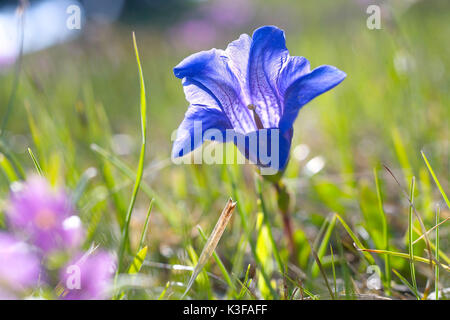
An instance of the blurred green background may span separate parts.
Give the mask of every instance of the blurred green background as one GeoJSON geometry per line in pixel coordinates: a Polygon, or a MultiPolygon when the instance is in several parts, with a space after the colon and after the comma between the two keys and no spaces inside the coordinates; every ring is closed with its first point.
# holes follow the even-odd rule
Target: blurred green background
{"type": "MultiPolygon", "coordinates": [[[[206,233],[210,233],[228,197],[234,196],[229,175],[230,167],[235,177],[241,207],[254,228],[258,210],[253,166],[175,165],[170,162],[171,136],[181,121],[187,108],[180,80],[173,76],[172,68],[190,54],[215,47],[222,48],[243,33],[250,33],[261,25],[275,25],[285,30],[290,55],[307,57],[313,68],[325,64],[334,65],[349,75],[341,85],[305,106],[296,120],[291,160],[284,178],[294,201],[291,209],[300,251],[295,265],[307,273],[311,268],[312,260],[306,239],[315,240],[320,234],[321,227],[332,212],[343,217],[368,248],[379,248],[383,244],[373,172],[376,167],[381,181],[384,208],[388,220],[391,250],[407,253],[406,238],[409,205],[402,188],[408,192],[412,176],[416,177],[416,206],[429,229],[434,225],[436,205],[441,206],[441,221],[450,215],[419,151],[425,152],[444,190],[449,190],[449,125],[450,11],[450,1],[352,1],[242,0],[167,1],[126,1],[113,16],[100,16],[103,9],[86,7],[82,29],[69,41],[24,55],[18,74],[14,61],[0,68],[0,118],[10,113],[1,136],[2,161],[9,159],[18,172],[33,173],[34,167],[27,151],[28,146],[33,150],[51,181],[75,190],[83,173],[90,167],[97,168],[97,176],[90,181],[78,204],[80,215],[89,230],[89,240],[111,249],[117,248],[119,229],[131,195],[132,181],[92,150],[91,145],[96,144],[116,155],[135,171],[140,146],[139,81],[131,34],[135,30],[147,89],[148,109],[148,140],[145,181],[157,198],[151,217],[147,243],[149,247],[148,263],[142,272],[151,279],[152,286],[135,296],[157,297],[169,280],[173,294],[183,292],[176,285],[187,280],[190,273],[170,270],[165,264],[193,265],[192,249],[199,255],[204,243],[196,228],[199,223],[206,233]],[[371,30],[366,26],[367,8],[372,3],[381,7],[381,30],[371,30]],[[381,165],[389,167],[401,184],[401,189],[381,165]],[[17,91],[11,96],[18,75],[17,91]]],[[[245,243],[246,236],[259,240],[261,233],[245,234],[237,213],[217,249],[229,271],[242,280],[252,257],[245,243]]],[[[338,256],[338,235],[344,244],[340,264],[349,266],[340,278],[349,275],[361,284],[367,276],[364,265],[344,229],[336,227],[331,242],[338,256]]],[[[269,186],[262,186],[270,212],[274,235],[283,259],[288,256],[281,221],[276,210],[274,193],[269,186]]],[[[222,281],[203,275],[192,295],[198,298],[222,297],[226,291],[222,281]]],[[[136,246],[149,202],[147,195],[141,191],[131,224],[132,245],[136,246]]],[[[279,280],[271,254],[274,249],[269,246],[259,253],[274,280],[279,280]]],[[[304,281],[309,290],[322,295],[325,290],[323,282],[307,276],[304,281]]],[[[392,265],[409,279],[408,260],[393,258],[392,265]]],[[[447,253],[449,246],[448,225],[441,226],[441,249],[447,253]]],[[[2,171],[0,185],[3,201],[7,195],[11,178],[2,171]]],[[[428,269],[421,263],[417,282],[424,287],[428,269]]],[[[275,299],[262,285],[258,284],[258,295],[275,299]]],[[[426,256],[424,242],[415,247],[417,255],[426,256]]],[[[221,274],[212,261],[207,268],[210,273],[221,274]]],[[[374,255],[379,266],[383,268],[383,257],[374,255]]],[[[448,275],[441,278],[443,287],[448,286],[448,275]]],[[[331,272],[330,263],[325,263],[327,272],[331,272]]],[[[393,280],[400,284],[400,280],[392,275],[393,280]]]]}

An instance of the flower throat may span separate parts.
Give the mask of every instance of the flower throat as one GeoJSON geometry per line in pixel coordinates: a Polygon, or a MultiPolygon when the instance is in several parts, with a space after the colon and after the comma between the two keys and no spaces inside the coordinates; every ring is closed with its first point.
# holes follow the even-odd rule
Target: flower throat
{"type": "Polygon", "coordinates": [[[256,106],[252,104],[249,104],[247,107],[248,109],[252,111],[255,123],[258,130],[263,129],[264,129],[264,127],[261,120],[259,116],[256,112],[256,106]]]}

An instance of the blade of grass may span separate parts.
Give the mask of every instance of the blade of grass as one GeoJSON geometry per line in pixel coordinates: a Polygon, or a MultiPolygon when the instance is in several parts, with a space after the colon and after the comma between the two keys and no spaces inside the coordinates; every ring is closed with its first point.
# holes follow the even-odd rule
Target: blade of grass
{"type": "Polygon", "coordinates": [[[319,300],[319,297],[311,292],[307,289],[306,288],[302,288],[303,292],[307,295],[313,300],[319,300]]]}
{"type": "MultiPolygon", "coordinates": [[[[226,165],[227,174],[230,179],[230,182],[232,191],[232,195],[235,200],[240,204],[241,204],[240,198],[235,178],[233,173],[231,169],[227,166],[226,165]]],[[[250,230],[249,229],[247,221],[247,213],[243,210],[241,205],[239,205],[238,207],[237,205],[237,210],[240,217],[240,220],[242,227],[246,233],[250,230]]]]}
{"type": "Polygon", "coordinates": [[[18,177],[15,171],[13,166],[9,160],[8,160],[4,154],[0,153],[0,166],[3,170],[10,183],[11,183],[18,180],[18,177]]]}
{"type": "Polygon", "coordinates": [[[170,282],[169,280],[166,284],[165,288],[164,289],[160,295],[157,300],[162,300],[165,296],[167,291],[170,286],[170,282]]]}
{"type": "Polygon", "coordinates": [[[408,183],[412,175],[411,170],[411,165],[409,161],[408,156],[406,151],[407,149],[402,138],[398,129],[394,128],[392,131],[392,135],[394,146],[395,151],[401,166],[406,182],[407,183],[408,183]]]}
{"type": "Polygon", "coordinates": [[[241,286],[241,291],[240,291],[238,296],[238,300],[242,299],[247,291],[250,284],[249,282],[251,279],[249,280],[249,275],[251,267],[250,263],[247,267],[246,272],[244,277],[244,281],[242,282],[238,279],[237,279],[239,283],[241,286]]]}
{"type": "MultiPolygon", "coordinates": [[[[436,244],[435,245],[435,251],[436,259],[439,263],[439,226],[440,214],[440,210],[439,205],[436,210],[436,223],[435,240],[436,244]]],[[[435,300],[439,300],[439,267],[437,264],[435,267],[435,300]]]]}
{"type": "Polygon", "coordinates": [[[133,261],[128,270],[128,274],[137,274],[141,269],[144,261],[146,257],[148,251],[148,247],[146,246],[139,250],[139,251],[136,255],[133,261]]]}
{"type": "MultiPolygon", "coordinates": [[[[383,165],[386,170],[393,178],[396,183],[400,189],[404,194],[410,205],[419,223],[425,238],[425,242],[430,259],[429,258],[430,277],[432,277],[433,271],[433,262],[436,263],[433,253],[431,249],[431,242],[428,237],[426,231],[427,231],[423,221],[420,215],[416,209],[414,204],[407,191],[403,188],[394,174],[386,165],[383,165]]],[[[425,300],[430,290],[430,286],[432,282],[428,278],[424,292],[423,300],[424,298],[425,300]]]]}
{"type": "Polygon", "coordinates": [[[330,250],[331,254],[332,268],[333,276],[334,290],[334,294],[337,294],[337,283],[335,267],[334,260],[334,256],[333,249],[331,243],[330,244],[330,250]]]}
{"type": "Polygon", "coordinates": [[[27,148],[28,152],[35,166],[36,170],[40,176],[44,176],[43,172],[40,165],[31,148],[27,148]]]}
{"type": "MultiPolygon", "coordinates": [[[[254,240],[251,235],[252,231],[247,222],[248,215],[243,209],[243,205],[238,205],[237,210],[240,217],[242,227],[243,227],[246,239],[250,245],[251,252],[257,266],[266,284],[270,290],[273,297],[276,297],[277,295],[271,284],[271,282],[264,267],[257,254],[256,249],[256,244],[254,240]]],[[[238,190],[236,182],[233,173],[227,165],[226,167],[227,173],[230,180],[232,190],[232,194],[236,201],[236,202],[241,204],[238,190]]]]}
{"type": "Polygon", "coordinates": [[[0,139],[0,153],[4,155],[4,156],[10,163],[13,167],[15,171],[18,178],[21,179],[25,179],[26,174],[22,167],[20,163],[17,159],[14,154],[6,144],[5,142],[0,139]]]}
{"type": "MultiPolygon", "coordinates": [[[[379,210],[379,214],[382,222],[383,233],[384,243],[384,249],[389,251],[389,234],[387,221],[385,212],[383,206],[381,190],[379,182],[378,173],[376,168],[374,168],[374,175],[376,187],[378,203],[379,210]]],[[[390,257],[387,255],[384,256],[385,264],[385,283],[386,293],[391,296],[391,276],[390,257]]]]}
{"type": "Polygon", "coordinates": [[[397,270],[393,269],[392,270],[397,277],[399,278],[402,283],[410,289],[410,290],[415,296],[417,300],[420,300],[420,297],[415,289],[397,270]]]}
{"type": "Polygon", "coordinates": [[[413,242],[413,225],[414,221],[413,216],[414,196],[415,184],[415,178],[413,175],[411,182],[410,190],[410,194],[411,204],[409,209],[408,232],[408,247],[410,259],[409,261],[410,263],[410,269],[412,285],[413,286],[415,295],[418,296],[417,292],[417,285],[415,271],[414,261],[413,257],[414,253],[413,242]]]}
{"type": "MultiPolygon", "coordinates": [[[[271,277],[272,269],[272,260],[273,252],[272,245],[268,233],[268,229],[264,223],[264,216],[262,212],[257,212],[256,217],[256,222],[255,226],[256,234],[256,253],[259,260],[266,271],[268,276],[271,277]]],[[[263,277],[261,273],[256,273],[257,287],[259,292],[263,298],[269,300],[274,299],[274,297],[271,293],[271,291],[263,277]]],[[[272,280],[270,286],[274,287],[272,280]]]]}
{"type": "Polygon", "coordinates": [[[269,216],[267,210],[264,200],[262,192],[262,185],[261,180],[257,176],[256,181],[257,189],[259,200],[258,198],[258,203],[262,212],[263,212],[264,222],[266,226],[268,231],[269,239],[272,245],[272,249],[275,257],[276,262],[277,262],[280,274],[283,275],[285,270],[284,265],[281,259],[281,257],[274,239],[273,236],[271,225],[269,220],[269,216]]]}
{"type": "Polygon", "coordinates": [[[323,237],[324,236],[327,229],[329,223],[328,219],[324,219],[323,223],[322,223],[320,228],[314,240],[313,244],[314,248],[318,248],[319,246],[320,241],[323,237]]]}
{"type": "Polygon", "coordinates": [[[31,105],[29,101],[25,99],[24,104],[27,115],[28,123],[33,143],[38,151],[42,151],[42,147],[41,136],[31,110],[31,105]]]}
{"type": "Polygon", "coordinates": [[[192,274],[185,291],[181,298],[182,300],[189,291],[193,284],[196,278],[203,268],[206,263],[209,259],[213,253],[226,227],[232,216],[232,214],[236,206],[236,202],[233,202],[231,198],[230,198],[227,203],[220,216],[218,221],[202,251],[197,264],[192,274]]]}
{"type": "MultiPolygon", "coordinates": [[[[439,222],[440,223],[436,225],[429,229],[426,233],[429,234],[438,227],[440,226],[449,220],[450,220],[450,217],[448,217],[443,220],[439,222]]],[[[424,238],[424,233],[417,238],[417,239],[413,241],[413,244],[415,244],[424,238]]],[[[413,230],[418,234],[420,234],[416,228],[413,227],[413,230]]]]}
{"type": "MultiPolygon", "coordinates": [[[[443,259],[444,260],[446,264],[450,265],[450,259],[440,248],[439,250],[439,257],[443,259]]],[[[416,233],[416,234],[421,235],[420,240],[421,238],[424,242],[425,240],[425,238],[423,234],[415,227],[413,228],[416,233]]],[[[431,241],[430,243],[430,247],[434,250],[436,249],[434,244],[431,241]]],[[[441,225],[442,223],[443,222],[447,220],[445,220],[440,223],[441,225]]],[[[418,239],[415,240],[419,240],[419,237],[418,239]]]]}
{"type": "MultiPolygon", "coordinates": [[[[302,281],[299,279],[296,280],[298,281],[295,281],[286,274],[285,276],[287,280],[295,286],[300,292],[301,300],[304,300],[304,294],[305,294],[311,298],[313,300],[319,300],[319,297],[311,292],[303,286],[302,281]]],[[[294,291],[291,297],[291,301],[294,297],[295,293],[294,291]]]]}
{"type": "MultiPolygon", "coordinates": [[[[377,249],[373,249],[357,248],[359,251],[375,253],[380,254],[387,254],[393,256],[399,257],[410,260],[411,258],[409,254],[391,251],[381,250],[377,249]]],[[[415,255],[412,257],[414,261],[420,262],[428,264],[437,265],[436,261],[422,257],[416,256],[415,255]]],[[[445,270],[449,272],[450,272],[450,266],[439,263],[440,266],[445,270]]]]}
{"type": "Polygon", "coordinates": [[[140,82],[140,105],[141,127],[142,138],[140,154],[137,172],[134,186],[131,199],[126,216],[125,220],[125,224],[122,231],[121,240],[120,244],[118,257],[119,265],[117,273],[119,273],[123,270],[124,266],[124,259],[125,247],[128,240],[129,225],[131,220],[132,213],[143,174],[144,161],[145,157],[146,139],[147,124],[146,117],[146,98],[145,85],[137,46],[136,39],[134,32],[133,33],[133,43],[138,67],[140,82]]]}
{"type": "Polygon", "coordinates": [[[353,283],[347,261],[345,258],[344,251],[341,238],[338,232],[336,232],[337,243],[340,260],[342,261],[341,266],[341,271],[342,277],[344,281],[345,296],[346,300],[350,300],[353,299],[354,288],[353,287],[353,283]]]}
{"type": "Polygon", "coordinates": [[[308,239],[308,242],[311,249],[311,252],[319,268],[325,283],[328,291],[332,300],[335,300],[335,297],[332,291],[327,278],[326,273],[315,250],[313,246],[310,242],[308,239]]]}
{"type": "Polygon", "coordinates": [[[249,279],[248,283],[244,282],[244,283],[237,279],[239,284],[241,285],[242,289],[241,288],[241,293],[239,299],[241,299],[244,297],[245,293],[248,293],[250,297],[254,300],[258,300],[258,299],[254,293],[250,290],[250,286],[252,282],[252,279],[249,279]]]}
{"type": "Polygon", "coordinates": [[[147,212],[146,219],[144,224],[143,231],[142,231],[139,243],[139,249],[137,250],[141,250],[143,247],[147,233],[148,229],[149,220],[151,212],[153,207],[154,199],[152,199],[150,203],[149,208],[147,212]]]}
{"type": "Polygon", "coordinates": [[[125,183],[122,182],[118,183],[119,180],[114,175],[111,164],[103,159],[103,163],[101,165],[101,176],[105,184],[106,189],[108,190],[107,197],[110,198],[115,209],[114,214],[121,231],[125,223],[125,218],[127,210],[127,204],[125,204],[125,200],[123,194],[119,190],[119,186],[124,189],[129,187],[134,181],[134,177],[125,183]]]}
{"type": "MultiPolygon", "coordinates": [[[[361,248],[365,248],[364,247],[360,241],[356,236],[354,233],[342,218],[337,214],[335,214],[336,216],[339,220],[344,228],[357,246],[357,247],[361,248]]],[[[369,253],[363,252],[363,256],[364,256],[368,263],[372,265],[375,264],[375,260],[374,259],[369,253]]]]}
{"type": "Polygon", "coordinates": [[[430,164],[424,152],[422,151],[421,150],[421,154],[431,175],[433,178],[440,192],[446,203],[448,208],[450,209],[450,202],[441,185],[430,164]]]}
{"type": "MultiPolygon", "coordinates": [[[[336,215],[333,215],[324,235],[324,236],[318,250],[317,251],[318,258],[321,259],[323,258],[326,252],[326,250],[330,241],[330,239],[336,223],[336,215]]],[[[315,277],[318,275],[319,269],[317,263],[314,263],[312,267],[311,272],[312,276],[315,277]]]]}

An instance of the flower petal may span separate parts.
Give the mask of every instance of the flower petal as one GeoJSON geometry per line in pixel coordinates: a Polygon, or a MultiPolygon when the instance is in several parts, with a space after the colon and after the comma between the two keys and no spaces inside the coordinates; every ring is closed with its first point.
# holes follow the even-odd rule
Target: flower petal
{"type": "Polygon", "coordinates": [[[279,93],[284,101],[284,96],[286,91],[290,85],[304,75],[310,73],[310,63],[306,58],[302,57],[294,56],[290,56],[287,61],[282,68],[277,84],[279,93]]]}
{"type": "Polygon", "coordinates": [[[248,66],[248,88],[251,99],[251,103],[256,106],[256,111],[260,117],[265,128],[273,128],[277,126],[282,113],[282,108],[281,97],[278,92],[277,87],[277,80],[281,71],[282,67],[288,59],[288,51],[286,47],[284,32],[276,27],[272,26],[265,26],[256,30],[253,35],[253,40],[250,51],[248,66]]]}
{"type": "Polygon", "coordinates": [[[317,68],[293,82],[285,92],[284,101],[284,111],[279,126],[282,132],[284,132],[291,129],[301,107],[319,95],[333,88],[345,79],[346,75],[345,73],[334,67],[325,65],[317,68]]]}
{"type": "Polygon", "coordinates": [[[242,34],[238,39],[230,43],[227,47],[225,51],[229,59],[228,63],[233,72],[237,77],[240,83],[242,90],[244,101],[246,105],[251,103],[247,87],[248,69],[248,63],[250,54],[250,50],[252,43],[252,38],[246,34],[242,34]]]}
{"type": "Polygon", "coordinates": [[[194,105],[196,104],[208,107],[218,107],[225,113],[233,127],[238,131],[243,133],[255,130],[256,127],[251,114],[244,103],[240,83],[228,64],[229,60],[224,50],[213,49],[191,55],[174,68],[174,72],[175,76],[183,80],[185,85],[192,86],[186,90],[186,98],[194,105]]]}
{"type": "Polygon", "coordinates": [[[206,130],[212,129],[216,129],[222,132],[222,136],[225,137],[225,129],[232,129],[232,127],[224,112],[215,108],[209,108],[197,105],[191,105],[186,112],[185,117],[178,129],[176,139],[173,145],[172,154],[173,158],[181,157],[191,152],[198,147],[204,142],[204,134],[206,130]]]}
{"type": "Polygon", "coordinates": [[[265,175],[272,175],[284,170],[288,162],[289,155],[293,133],[292,129],[283,133],[277,128],[270,129],[263,129],[255,131],[245,135],[239,139],[239,137],[233,141],[243,155],[253,163],[259,166],[262,174],[265,175]]]}

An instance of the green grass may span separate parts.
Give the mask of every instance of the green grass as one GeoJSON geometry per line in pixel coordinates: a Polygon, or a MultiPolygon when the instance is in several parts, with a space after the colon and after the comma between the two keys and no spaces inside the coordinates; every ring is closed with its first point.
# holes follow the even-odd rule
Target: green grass
{"type": "MultiPolygon", "coordinates": [[[[436,241],[435,248],[435,253],[437,261],[439,262],[439,222],[440,218],[439,217],[440,213],[439,206],[436,211],[436,224],[435,239],[436,237],[435,243],[436,241]]],[[[439,298],[439,267],[435,265],[435,299],[438,300],[439,298]]]]}
{"type": "Polygon", "coordinates": [[[188,105],[180,81],[173,76],[172,68],[193,51],[175,46],[167,39],[165,30],[148,26],[137,27],[139,54],[130,27],[117,25],[96,30],[101,37],[84,37],[48,50],[24,56],[19,77],[15,68],[3,72],[0,79],[0,117],[5,129],[0,137],[0,228],[6,229],[3,214],[10,188],[15,182],[36,174],[44,175],[51,183],[71,190],[81,219],[87,231],[86,250],[94,243],[117,254],[120,273],[115,297],[123,299],[181,299],[215,299],[358,299],[364,297],[402,299],[422,298],[428,289],[427,282],[437,291],[449,287],[449,186],[449,124],[450,115],[447,72],[450,67],[450,52],[445,35],[450,34],[448,1],[419,1],[406,9],[396,5],[382,23],[382,30],[368,30],[365,26],[365,10],[352,1],[339,0],[320,7],[314,3],[286,0],[281,7],[274,1],[256,1],[254,23],[223,32],[212,46],[223,48],[241,33],[251,33],[256,25],[276,24],[285,29],[290,54],[308,57],[313,68],[323,64],[335,65],[349,75],[343,83],[304,107],[296,121],[290,162],[282,179],[290,199],[288,209],[294,228],[295,253],[289,251],[276,191],[268,180],[260,179],[252,165],[175,165],[170,161],[171,135],[182,119],[188,105]],[[190,290],[186,290],[194,268],[226,202],[230,197],[237,202],[236,210],[216,246],[208,253],[190,290]],[[367,267],[377,265],[381,271],[383,289],[367,289],[367,267]],[[325,160],[323,169],[314,174],[307,168],[316,157],[325,160]],[[130,289],[132,276],[142,277],[144,285],[130,289]],[[126,152],[117,147],[117,142],[126,135],[126,152]],[[279,19],[268,12],[277,12],[284,19],[279,19]]]}
{"type": "Polygon", "coordinates": [[[144,164],[145,158],[147,126],[146,95],[144,80],[137,45],[135,35],[133,32],[133,42],[138,66],[140,83],[140,99],[141,119],[142,137],[141,148],[135,182],[130,202],[125,219],[125,223],[122,230],[122,234],[118,254],[119,267],[116,272],[120,273],[123,269],[124,265],[124,255],[129,239],[129,227],[133,210],[139,189],[143,174],[144,164]]]}

